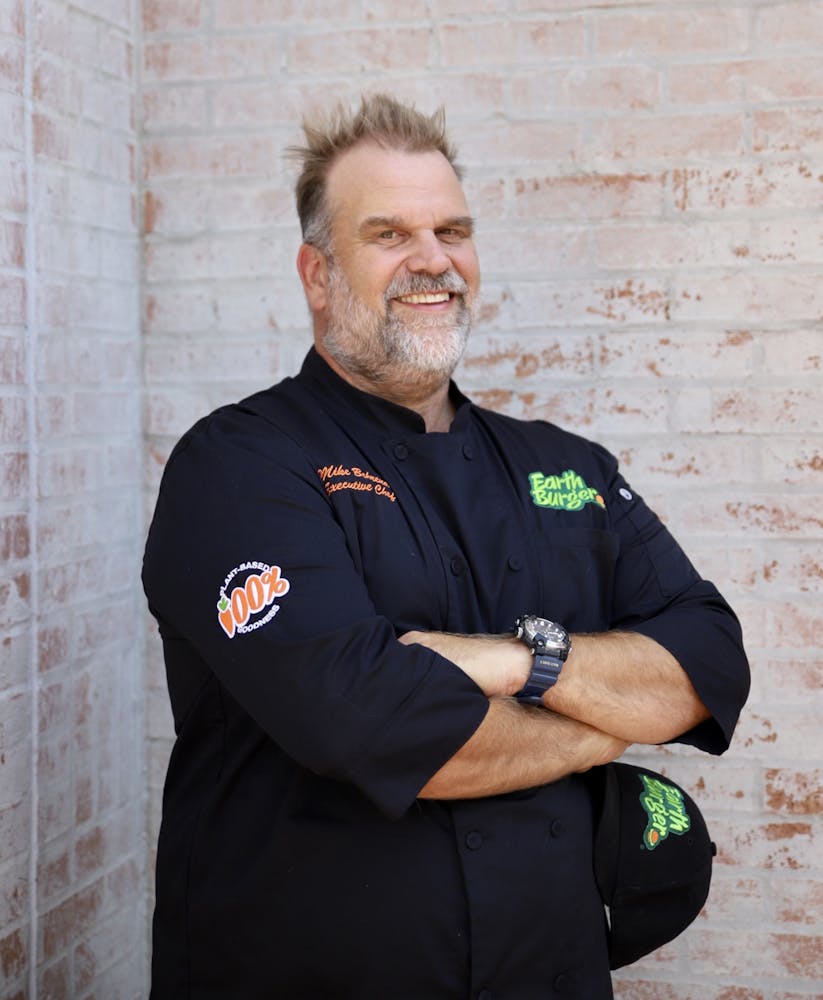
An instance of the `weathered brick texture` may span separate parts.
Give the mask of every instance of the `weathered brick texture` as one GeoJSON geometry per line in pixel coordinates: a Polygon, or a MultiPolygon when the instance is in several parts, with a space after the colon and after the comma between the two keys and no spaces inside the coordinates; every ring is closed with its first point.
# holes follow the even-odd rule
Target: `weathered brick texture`
{"type": "MultiPolygon", "coordinates": [[[[823,821],[820,782],[823,639],[822,399],[823,357],[823,113],[823,21],[818,3],[750,0],[712,6],[684,0],[588,2],[584,0],[442,0],[406,3],[375,0],[356,6],[217,0],[213,3],[144,4],[143,215],[146,233],[145,356],[149,503],[169,444],[200,410],[293,371],[308,341],[308,322],[292,263],[298,240],[282,148],[300,138],[297,123],[302,108],[382,87],[429,108],[443,101],[462,154],[485,276],[483,318],[461,372],[462,385],[478,399],[514,414],[558,420],[604,442],[620,455],[629,478],[663,513],[700,568],[716,579],[741,613],[754,672],[752,697],[731,753],[720,762],[680,749],[641,752],[640,757],[680,778],[701,800],[720,848],[713,896],[694,930],[650,959],[617,975],[619,996],[631,1000],[772,1000],[823,995],[820,958],[823,821]]],[[[156,818],[168,722],[154,646],[149,792],[156,818]]]]}
{"type": "Polygon", "coordinates": [[[136,585],[142,529],[140,497],[139,242],[136,207],[136,25],[128,3],[13,0],[0,6],[0,495],[0,933],[0,995],[7,997],[145,996],[143,795],[140,594],[136,585]]]}
{"type": "Polygon", "coordinates": [[[633,753],[682,781],[702,804],[720,851],[709,905],[689,934],[615,978],[621,1000],[791,1000],[823,996],[823,803],[821,793],[823,682],[823,404],[823,7],[814,0],[742,0],[714,5],[690,0],[367,0],[351,5],[326,0],[8,0],[0,5],[0,729],[0,995],[70,997],[144,995],[147,945],[138,897],[150,891],[150,870],[171,727],[158,641],[137,584],[140,541],[170,444],[203,412],[294,371],[310,341],[308,317],[293,262],[299,238],[284,147],[298,140],[302,109],[382,88],[430,109],[443,102],[462,155],[484,271],[484,306],[460,379],[474,398],[517,415],[557,420],[612,447],[632,482],[662,513],[703,572],[717,580],[741,614],[753,667],[753,693],[731,752],[720,762],[677,747],[633,753]],[[148,800],[142,798],[143,739],[148,800]]]}

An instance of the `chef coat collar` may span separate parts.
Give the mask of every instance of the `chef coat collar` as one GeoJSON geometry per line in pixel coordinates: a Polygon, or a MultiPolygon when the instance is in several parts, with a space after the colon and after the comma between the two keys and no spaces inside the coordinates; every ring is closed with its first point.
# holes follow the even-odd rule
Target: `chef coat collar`
{"type": "MultiPolygon", "coordinates": [[[[353,412],[364,420],[370,427],[391,434],[426,433],[425,422],[417,412],[376,395],[360,390],[338,375],[312,346],[307,355],[300,372],[299,378],[310,383],[322,396],[324,404],[330,408],[346,410],[347,416],[353,412]]],[[[459,389],[453,380],[449,382],[449,397],[455,408],[455,415],[448,433],[460,433],[467,430],[472,403],[459,389]]]]}

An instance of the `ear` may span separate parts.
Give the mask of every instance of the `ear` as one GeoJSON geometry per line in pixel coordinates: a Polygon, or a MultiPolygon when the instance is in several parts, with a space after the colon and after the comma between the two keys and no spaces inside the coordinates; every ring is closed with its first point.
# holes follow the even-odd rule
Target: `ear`
{"type": "Polygon", "coordinates": [[[317,247],[303,242],[298,252],[297,261],[297,268],[305,293],[310,310],[315,314],[324,310],[327,304],[328,270],[328,264],[325,256],[317,247]]]}

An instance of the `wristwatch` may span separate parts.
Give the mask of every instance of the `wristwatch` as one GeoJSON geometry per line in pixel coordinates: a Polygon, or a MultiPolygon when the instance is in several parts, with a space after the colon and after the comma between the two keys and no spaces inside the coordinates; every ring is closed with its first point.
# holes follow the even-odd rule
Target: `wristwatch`
{"type": "Polygon", "coordinates": [[[515,636],[529,647],[533,656],[531,672],[525,686],[515,696],[518,700],[532,704],[541,704],[543,694],[556,683],[571,648],[571,640],[568,632],[563,626],[544,618],[524,613],[515,621],[514,628],[515,636]]]}

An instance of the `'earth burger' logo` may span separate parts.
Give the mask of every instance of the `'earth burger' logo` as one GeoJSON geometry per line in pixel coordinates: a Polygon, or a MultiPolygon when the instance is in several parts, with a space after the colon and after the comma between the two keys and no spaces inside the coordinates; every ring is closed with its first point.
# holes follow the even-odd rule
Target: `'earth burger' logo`
{"type": "Polygon", "coordinates": [[[584,479],[571,468],[561,473],[546,475],[538,470],[529,474],[530,492],[534,504],[538,507],[569,511],[580,511],[586,504],[593,503],[605,509],[605,501],[597,489],[588,486],[584,479]]]}
{"type": "Polygon", "coordinates": [[[641,772],[639,776],[643,785],[643,790],[640,795],[640,802],[647,816],[647,825],[642,838],[644,846],[649,850],[653,850],[671,833],[682,835],[690,830],[691,821],[686,809],[683,793],[679,788],[657,778],[652,777],[641,772]]]}
{"type": "Polygon", "coordinates": [[[290,582],[283,577],[279,566],[271,566],[262,562],[243,562],[228,573],[220,589],[217,607],[219,623],[230,640],[237,634],[244,634],[260,628],[272,619],[280,609],[280,605],[275,603],[276,598],[284,596],[290,588],[290,582]],[[231,583],[236,584],[229,590],[231,583]]]}

